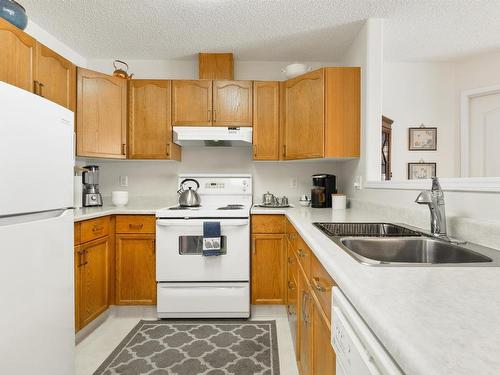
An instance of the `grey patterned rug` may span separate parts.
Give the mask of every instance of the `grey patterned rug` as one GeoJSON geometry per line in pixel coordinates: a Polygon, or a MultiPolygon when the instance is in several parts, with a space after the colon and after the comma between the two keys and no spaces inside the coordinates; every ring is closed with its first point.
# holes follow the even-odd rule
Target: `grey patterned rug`
{"type": "Polygon", "coordinates": [[[249,321],[229,320],[183,321],[160,320],[156,321],[141,321],[125,338],[93,375],[198,375],[224,375],[228,374],[247,375],[279,375],[279,362],[275,321],[249,321]]]}

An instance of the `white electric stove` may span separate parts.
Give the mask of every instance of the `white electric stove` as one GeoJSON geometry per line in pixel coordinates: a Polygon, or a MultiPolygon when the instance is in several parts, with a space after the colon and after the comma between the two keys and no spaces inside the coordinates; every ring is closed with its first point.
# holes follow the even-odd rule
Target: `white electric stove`
{"type": "Polygon", "coordinates": [[[157,308],[159,318],[212,318],[235,317],[246,318],[250,316],[250,209],[252,205],[252,175],[219,175],[191,174],[179,176],[179,184],[187,178],[196,180],[199,184],[198,193],[201,199],[201,206],[196,208],[168,207],[157,211],[156,250],[157,308]],[[202,246],[203,232],[203,222],[218,221],[221,226],[221,256],[203,256],[202,246]]]}

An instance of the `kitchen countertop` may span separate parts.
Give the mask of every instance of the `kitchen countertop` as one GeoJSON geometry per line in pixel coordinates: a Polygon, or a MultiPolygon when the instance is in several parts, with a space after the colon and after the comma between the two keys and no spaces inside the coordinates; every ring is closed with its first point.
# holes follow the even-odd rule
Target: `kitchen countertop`
{"type": "MultiPolygon", "coordinates": [[[[500,367],[500,267],[377,267],[360,264],[311,224],[315,222],[350,222],[377,221],[392,222],[391,217],[364,210],[346,210],[316,209],[300,207],[277,209],[252,207],[251,214],[285,214],[341,289],[405,373],[422,375],[443,374],[499,374],[500,367]]],[[[154,214],[158,209],[176,204],[175,198],[134,198],[124,207],[116,207],[106,204],[102,207],[75,210],[75,221],[79,221],[114,214],[154,214]]]]}
{"type": "Polygon", "coordinates": [[[121,207],[117,207],[110,204],[111,198],[104,197],[104,205],[101,207],[86,207],[74,210],[74,221],[76,222],[109,215],[130,214],[134,214],[138,215],[143,214],[155,215],[156,211],[162,208],[176,205],[177,201],[176,197],[170,198],[161,197],[155,198],[148,197],[146,198],[136,198],[130,199],[128,205],[121,207]]]}
{"type": "Polygon", "coordinates": [[[500,267],[377,267],[360,264],[311,224],[315,222],[352,222],[375,221],[392,222],[391,218],[363,210],[334,211],[330,209],[315,209],[298,207],[289,209],[270,209],[252,208],[252,214],[285,214],[357,310],[405,373],[426,375],[461,374],[500,374],[500,267]]]}

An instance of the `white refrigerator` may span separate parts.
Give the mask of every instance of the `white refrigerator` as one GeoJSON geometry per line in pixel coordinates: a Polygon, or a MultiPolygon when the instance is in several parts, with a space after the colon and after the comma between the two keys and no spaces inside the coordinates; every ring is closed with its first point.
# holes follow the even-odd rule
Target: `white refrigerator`
{"type": "Polygon", "coordinates": [[[74,305],[73,238],[73,189],[74,147],[74,113],[43,98],[0,81],[0,314],[0,373],[12,375],[68,375],[74,373],[74,305]]]}

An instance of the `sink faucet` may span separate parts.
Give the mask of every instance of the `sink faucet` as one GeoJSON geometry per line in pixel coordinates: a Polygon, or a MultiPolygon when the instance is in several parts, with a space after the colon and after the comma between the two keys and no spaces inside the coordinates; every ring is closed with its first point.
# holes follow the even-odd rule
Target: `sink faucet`
{"type": "Polygon", "coordinates": [[[434,236],[439,237],[448,238],[447,233],[444,195],[441,186],[437,177],[432,177],[432,186],[431,190],[425,190],[420,193],[416,199],[415,202],[419,204],[425,204],[429,206],[431,217],[431,232],[434,236]]]}

